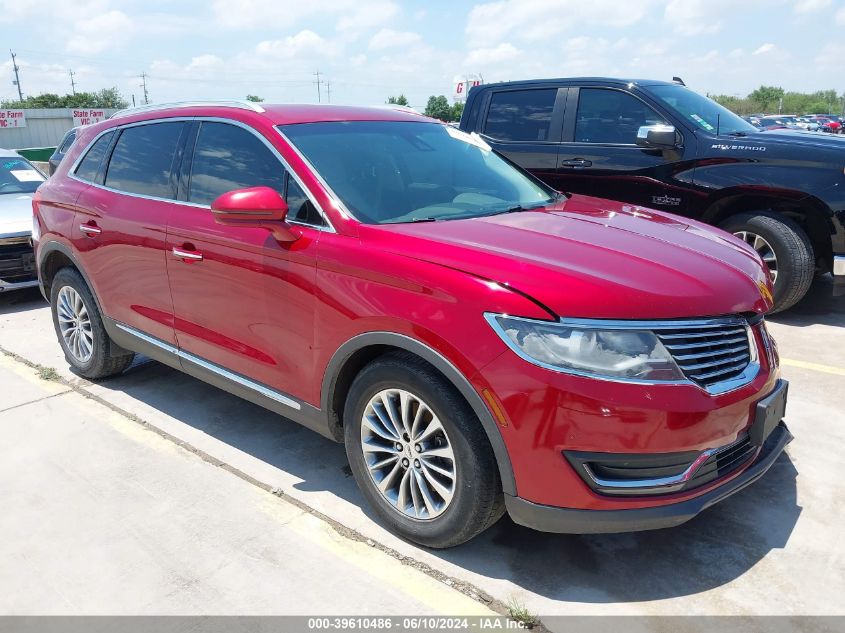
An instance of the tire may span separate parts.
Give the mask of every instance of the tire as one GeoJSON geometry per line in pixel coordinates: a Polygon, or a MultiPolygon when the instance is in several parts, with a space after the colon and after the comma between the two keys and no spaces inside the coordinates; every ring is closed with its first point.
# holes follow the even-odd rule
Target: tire
{"type": "Polygon", "coordinates": [[[121,373],[130,365],[134,357],[134,353],[121,348],[110,339],[104,327],[98,306],[90,289],[78,271],[72,268],[66,267],[58,271],[52,282],[50,299],[54,328],[67,361],[77,373],[88,379],[98,379],[121,373]],[[63,327],[77,330],[76,336],[68,339],[63,332],[63,327]],[[80,324],[78,328],[68,321],[69,310],[76,313],[76,323],[80,324]],[[78,341],[77,346],[72,345],[74,340],[78,341]]]}
{"type": "Polygon", "coordinates": [[[740,214],[730,217],[719,227],[734,234],[745,232],[762,237],[771,247],[776,257],[777,275],[774,284],[774,306],[769,313],[780,312],[793,306],[804,297],[809,289],[815,274],[815,261],[812,245],[807,235],[797,223],[789,218],[767,211],[760,211],[740,214]]]}
{"type": "MultiPolygon", "coordinates": [[[[495,457],[481,424],[470,407],[453,386],[428,363],[407,352],[394,352],[381,357],[365,367],[354,380],[345,403],[344,418],[345,446],[351,469],[361,491],[380,518],[396,533],[407,540],[432,548],[448,548],[469,540],[496,522],[504,512],[503,495],[495,457]],[[372,443],[397,446],[395,429],[388,436],[374,434],[363,420],[366,412],[370,421],[376,414],[370,402],[382,394],[401,406],[397,389],[409,394],[405,401],[413,412],[413,397],[418,399],[429,409],[421,413],[419,429],[415,430],[419,443],[408,441],[403,452],[389,451],[364,453],[365,433],[371,452],[372,443]],[[398,489],[393,503],[377,487],[375,477],[387,475],[398,463],[398,469],[392,481],[403,482],[408,476],[405,511],[399,509],[401,494],[398,489]],[[398,461],[380,471],[371,470],[370,464],[393,454],[409,463],[404,469],[398,461]],[[454,478],[442,477],[428,468],[431,464],[454,473],[454,478]],[[430,456],[429,449],[441,454],[445,448],[453,453],[453,460],[430,456]],[[451,485],[452,494],[448,502],[436,492],[451,485]],[[420,485],[428,488],[433,510],[429,512],[428,498],[420,492],[420,485]],[[438,420],[444,433],[429,431],[437,426],[438,420]],[[433,476],[442,486],[429,485],[433,476]],[[415,485],[415,478],[424,483],[415,485]],[[414,485],[417,495],[409,489],[414,485]],[[414,455],[425,455],[417,460],[414,455]]],[[[387,426],[378,426],[382,433],[387,426]]],[[[386,406],[380,412],[387,414],[386,406]]]]}

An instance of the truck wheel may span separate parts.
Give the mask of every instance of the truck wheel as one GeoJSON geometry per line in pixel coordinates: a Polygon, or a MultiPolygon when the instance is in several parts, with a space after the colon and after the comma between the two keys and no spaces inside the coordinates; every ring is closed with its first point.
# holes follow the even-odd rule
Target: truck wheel
{"type": "Polygon", "coordinates": [[[131,364],[134,354],[119,347],[111,341],[104,327],[100,313],[91,291],[78,271],[68,267],[58,271],[51,285],[51,308],[55,331],[67,361],[79,374],[90,379],[102,378],[120,373],[131,364]]]}
{"type": "Polygon", "coordinates": [[[493,524],[504,512],[503,497],[495,457],[481,425],[472,410],[452,385],[421,359],[404,352],[396,352],[379,358],[363,369],[353,382],[344,409],[345,446],[350,465],[359,487],[373,509],[392,530],[410,541],[433,548],[446,548],[465,542],[493,524]]]}
{"type": "Polygon", "coordinates": [[[735,215],[723,222],[720,227],[742,239],[756,250],[768,267],[774,284],[774,306],[770,313],[779,312],[790,308],[803,298],[809,289],[815,273],[815,261],[811,242],[801,227],[791,219],[771,212],[760,211],[735,215]]]}

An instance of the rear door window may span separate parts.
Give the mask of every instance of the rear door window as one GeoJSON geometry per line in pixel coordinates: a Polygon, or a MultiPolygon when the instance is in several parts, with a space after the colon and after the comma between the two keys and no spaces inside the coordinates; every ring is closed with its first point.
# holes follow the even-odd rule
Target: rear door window
{"type": "Polygon", "coordinates": [[[175,185],[173,175],[175,158],[184,124],[180,122],[161,122],[141,125],[125,128],[118,139],[110,159],[105,182],[106,186],[122,191],[159,198],[171,199],[175,198],[175,185]]]}
{"type": "Polygon", "coordinates": [[[628,93],[619,90],[580,88],[575,131],[575,142],[613,144],[635,144],[639,127],[649,125],[665,123],[664,119],[648,105],[628,93]]]}
{"type": "Polygon", "coordinates": [[[492,95],[485,126],[484,133],[493,138],[504,141],[521,141],[525,142],[548,141],[550,137],[550,130],[555,101],[557,94],[557,88],[539,89],[496,92],[492,95]]]}
{"type": "Polygon", "coordinates": [[[189,202],[209,205],[221,194],[238,189],[260,186],[268,186],[278,191],[283,196],[285,192],[285,169],[273,152],[254,134],[238,126],[223,123],[203,121],[200,126],[193,154],[188,197],[189,202]]]}
{"type": "Polygon", "coordinates": [[[77,168],[75,173],[78,178],[90,182],[102,184],[102,178],[101,171],[102,163],[115,132],[111,131],[102,135],[93,145],[88,151],[77,168]]]}

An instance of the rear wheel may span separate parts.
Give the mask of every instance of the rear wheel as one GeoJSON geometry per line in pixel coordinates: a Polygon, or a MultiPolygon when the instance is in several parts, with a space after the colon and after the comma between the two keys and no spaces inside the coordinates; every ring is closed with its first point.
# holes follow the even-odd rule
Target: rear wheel
{"type": "Polygon", "coordinates": [[[467,541],[494,523],[504,512],[500,481],[493,451],[475,414],[455,389],[427,363],[410,354],[399,352],[384,356],[365,367],[353,382],[344,408],[344,424],[346,451],[354,476],[365,497],[383,521],[404,538],[429,547],[445,548],[467,541]]]}
{"type": "Polygon", "coordinates": [[[92,293],[79,272],[72,268],[62,268],[55,276],[51,285],[51,306],[55,330],[66,359],[77,372],[86,378],[97,379],[120,373],[131,364],[134,354],[121,348],[111,341],[105,330],[100,313],[92,293]]]}
{"type": "Polygon", "coordinates": [[[774,285],[774,305],[772,313],[788,309],[802,299],[809,289],[815,273],[815,264],[812,246],[808,237],[801,227],[791,219],[771,212],[752,212],[732,216],[720,225],[723,229],[732,233],[742,239],[756,250],[768,268],[774,285]]]}

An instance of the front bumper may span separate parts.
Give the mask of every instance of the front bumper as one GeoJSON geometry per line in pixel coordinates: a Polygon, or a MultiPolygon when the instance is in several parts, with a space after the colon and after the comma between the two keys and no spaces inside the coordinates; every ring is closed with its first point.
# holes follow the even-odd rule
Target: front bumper
{"type": "Polygon", "coordinates": [[[506,495],[505,500],[508,513],[515,522],[521,525],[546,532],[584,534],[593,533],[613,533],[649,530],[676,526],[688,521],[707,508],[750,485],[766,473],[793,437],[782,421],[769,435],[754,462],[738,476],[703,494],[674,504],[619,510],[587,510],[557,507],[532,503],[522,498],[506,495]]]}
{"type": "Polygon", "coordinates": [[[833,259],[833,275],[838,276],[845,276],[845,255],[836,255],[833,259]]]}

